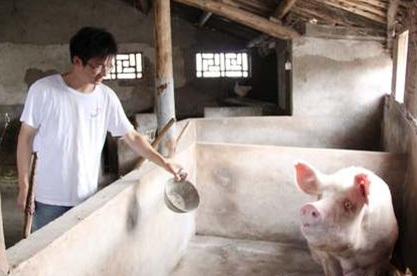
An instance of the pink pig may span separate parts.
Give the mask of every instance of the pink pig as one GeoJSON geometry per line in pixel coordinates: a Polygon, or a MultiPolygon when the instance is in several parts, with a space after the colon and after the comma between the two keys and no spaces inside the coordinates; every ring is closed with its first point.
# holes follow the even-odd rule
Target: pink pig
{"type": "Polygon", "coordinates": [[[398,228],[391,199],[391,195],[388,185],[380,178],[370,171],[363,168],[353,167],[342,169],[331,175],[326,175],[304,162],[300,162],[295,165],[297,186],[305,193],[317,196],[317,201],[305,204],[301,208],[301,219],[302,223],[301,230],[307,240],[314,259],[322,266],[326,276],[354,276],[393,275],[392,268],[389,262],[398,234],[398,228]]]}

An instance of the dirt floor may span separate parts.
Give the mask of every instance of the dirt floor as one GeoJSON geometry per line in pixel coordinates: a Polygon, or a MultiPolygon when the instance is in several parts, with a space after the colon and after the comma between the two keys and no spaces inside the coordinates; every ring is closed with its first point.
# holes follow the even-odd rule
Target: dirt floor
{"type": "Polygon", "coordinates": [[[197,235],[192,241],[188,248],[186,253],[171,276],[186,276],[190,275],[209,276],[240,276],[242,275],[249,276],[323,276],[322,268],[314,262],[311,257],[308,248],[290,244],[260,241],[230,239],[197,235]]]}

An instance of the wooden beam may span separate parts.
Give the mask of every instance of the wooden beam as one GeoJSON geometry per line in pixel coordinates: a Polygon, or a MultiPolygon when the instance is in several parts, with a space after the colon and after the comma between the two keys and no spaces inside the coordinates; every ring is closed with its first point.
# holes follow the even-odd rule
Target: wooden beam
{"type": "Polygon", "coordinates": [[[266,34],[263,34],[253,39],[247,43],[246,47],[249,48],[257,47],[263,43],[269,38],[271,37],[266,34]]]}
{"type": "MultiPolygon", "coordinates": [[[[154,0],[155,42],[156,57],[155,94],[155,104],[158,126],[159,133],[171,119],[175,119],[174,83],[173,75],[172,52],[171,25],[170,0],[154,0]]],[[[175,126],[170,129],[160,147],[161,153],[165,156],[170,156],[174,154],[175,144],[175,126]]]]}
{"type": "Polygon", "coordinates": [[[391,50],[392,48],[393,43],[393,39],[395,35],[394,30],[395,32],[395,20],[398,10],[400,0],[390,0],[388,5],[387,18],[387,49],[391,50]]]}
{"type": "Polygon", "coordinates": [[[386,17],[381,16],[375,14],[368,11],[365,11],[356,7],[346,4],[346,2],[335,0],[324,0],[323,3],[327,5],[331,6],[356,14],[382,24],[386,24],[386,17]]]}
{"type": "Polygon", "coordinates": [[[296,0],[283,0],[278,7],[274,13],[273,16],[279,19],[282,19],[290,10],[293,6],[295,4],[296,0]]]}
{"type": "MultiPolygon", "coordinates": [[[[375,15],[379,16],[383,18],[386,18],[386,12],[387,10],[385,9],[373,6],[367,3],[353,1],[349,1],[346,5],[352,8],[355,8],[364,12],[368,12],[375,15]]],[[[339,0],[337,0],[342,3],[344,2],[339,0]]]]}
{"type": "Polygon", "coordinates": [[[149,0],[136,0],[136,3],[139,10],[146,15],[148,14],[150,9],[150,5],[149,0]]]}
{"type": "Polygon", "coordinates": [[[380,8],[384,10],[388,10],[387,9],[388,4],[381,1],[377,0],[351,0],[348,2],[355,3],[360,3],[364,4],[369,5],[380,8]]]}
{"type": "Polygon", "coordinates": [[[333,25],[340,24],[344,25],[340,17],[336,19],[335,17],[316,9],[305,7],[299,6],[297,6],[293,8],[291,12],[296,14],[298,15],[296,16],[301,15],[309,19],[313,18],[317,20],[321,21],[329,25],[333,25]]]}
{"type": "Polygon", "coordinates": [[[343,27],[339,26],[328,26],[305,23],[305,36],[311,37],[315,37],[333,39],[343,39],[360,40],[385,41],[385,34],[383,30],[380,31],[375,29],[367,28],[343,27]]]}
{"type": "Polygon", "coordinates": [[[1,197],[0,200],[0,275],[7,275],[10,267],[9,266],[6,254],[6,250],[4,232],[3,221],[1,205],[1,197]]]}
{"type": "Polygon", "coordinates": [[[253,3],[248,3],[243,1],[237,0],[213,0],[230,6],[235,7],[248,12],[261,16],[267,16],[269,13],[270,9],[268,9],[268,6],[264,5],[259,5],[259,2],[257,6],[252,4],[253,3]]]}
{"type": "Polygon", "coordinates": [[[299,38],[300,36],[297,31],[291,28],[282,26],[272,22],[265,18],[240,9],[232,6],[226,5],[222,3],[209,0],[174,0],[180,3],[192,6],[206,11],[211,12],[242,24],[277,38],[285,39],[286,40],[299,38]]]}
{"type": "Polygon", "coordinates": [[[308,21],[312,18],[316,18],[319,24],[332,25],[349,26],[354,27],[371,28],[386,31],[386,24],[382,24],[371,20],[353,13],[343,10],[327,5],[321,0],[298,0],[296,4],[292,9],[289,15],[297,14],[291,17],[297,18],[300,14],[304,19],[304,21],[308,21]]]}
{"type": "Polygon", "coordinates": [[[259,14],[265,14],[265,15],[272,9],[265,1],[261,1],[243,0],[232,0],[232,1],[237,3],[240,4],[242,9],[251,10],[257,10],[259,14]]]}
{"type": "Polygon", "coordinates": [[[198,25],[200,28],[204,26],[205,24],[209,19],[212,15],[212,12],[209,12],[205,11],[200,17],[198,25]]]}

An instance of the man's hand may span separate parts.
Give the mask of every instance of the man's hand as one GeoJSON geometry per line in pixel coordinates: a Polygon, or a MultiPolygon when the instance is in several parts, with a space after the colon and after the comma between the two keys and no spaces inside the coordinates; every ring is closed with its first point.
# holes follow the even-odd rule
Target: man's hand
{"type": "Polygon", "coordinates": [[[174,177],[177,182],[182,181],[186,179],[188,175],[187,172],[184,171],[183,167],[178,164],[174,163],[172,160],[168,159],[166,159],[165,164],[165,169],[169,172],[174,175],[174,177]]]}
{"type": "Polygon", "coordinates": [[[140,155],[145,158],[151,161],[157,165],[163,168],[174,176],[176,181],[181,181],[187,178],[187,173],[183,171],[183,167],[169,159],[165,158],[155,150],[149,142],[140,134],[137,131],[133,130],[123,136],[123,138],[132,149],[140,155]]]}

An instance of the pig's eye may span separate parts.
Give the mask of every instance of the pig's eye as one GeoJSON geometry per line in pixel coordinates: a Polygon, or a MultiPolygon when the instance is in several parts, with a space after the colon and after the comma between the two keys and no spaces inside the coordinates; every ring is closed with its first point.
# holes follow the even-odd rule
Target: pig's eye
{"type": "Polygon", "coordinates": [[[349,200],[345,200],[344,205],[345,210],[348,211],[352,210],[353,206],[353,203],[349,200]]]}

